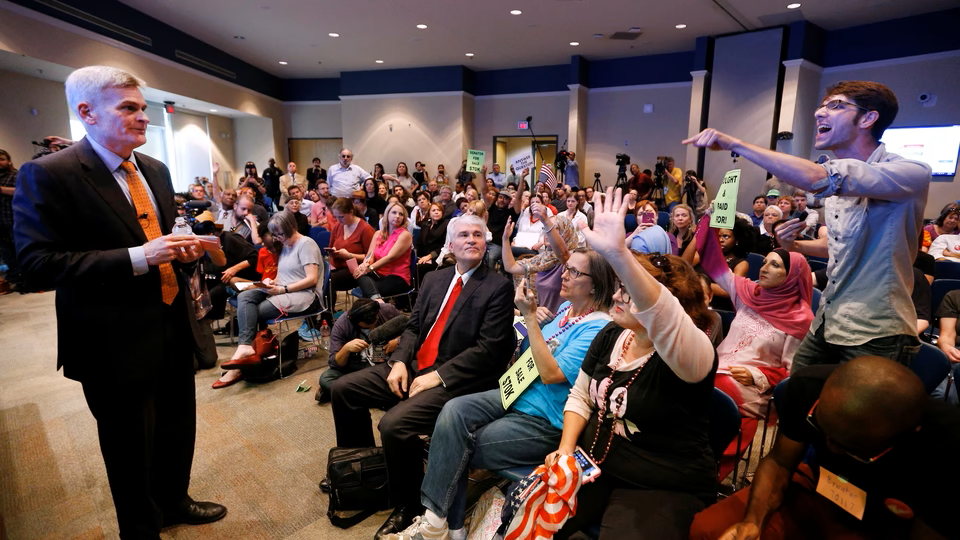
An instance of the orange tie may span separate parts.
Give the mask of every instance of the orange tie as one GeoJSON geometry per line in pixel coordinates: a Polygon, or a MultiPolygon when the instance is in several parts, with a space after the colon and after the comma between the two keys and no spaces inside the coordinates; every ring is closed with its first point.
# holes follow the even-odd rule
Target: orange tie
{"type": "MultiPolygon", "coordinates": [[[[137,215],[147,217],[138,219],[149,242],[150,241],[162,236],[160,225],[143,183],[137,174],[134,164],[129,161],[125,161],[120,165],[126,174],[128,187],[137,215]]],[[[171,305],[178,292],[178,287],[174,270],[171,263],[164,263],[159,266],[161,279],[162,299],[165,304],[171,305]]]]}
{"type": "Polygon", "coordinates": [[[427,368],[433,365],[437,358],[439,341],[449,315],[462,289],[462,278],[458,277],[456,282],[447,301],[428,335],[418,351],[417,356],[418,371],[422,371],[427,368]]]}

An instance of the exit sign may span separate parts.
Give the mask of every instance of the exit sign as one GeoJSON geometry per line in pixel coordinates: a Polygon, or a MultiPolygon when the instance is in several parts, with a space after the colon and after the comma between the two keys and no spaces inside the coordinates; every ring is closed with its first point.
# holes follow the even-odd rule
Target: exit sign
{"type": "Polygon", "coordinates": [[[517,129],[520,130],[527,130],[528,128],[528,122],[526,121],[519,121],[517,125],[517,129]]]}

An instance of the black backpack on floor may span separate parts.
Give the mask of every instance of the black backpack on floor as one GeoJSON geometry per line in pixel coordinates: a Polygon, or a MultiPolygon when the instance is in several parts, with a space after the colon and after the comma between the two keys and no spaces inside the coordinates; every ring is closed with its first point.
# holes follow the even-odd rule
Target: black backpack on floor
{"type": "Polygon", "coordinates": [[[328,486],[325,490],[329,495],[329,503],[327,515],[334,526],[341,528],[348,528],[364,520],[375,512],[389,508],[389,485],[386,465],[382,447],[364,448],[346,448],[334,447],[329,451],[327,466],[327,480],[328,486]],[[343,517],[343,512],[357,511],[351,517],[343,517]]]}

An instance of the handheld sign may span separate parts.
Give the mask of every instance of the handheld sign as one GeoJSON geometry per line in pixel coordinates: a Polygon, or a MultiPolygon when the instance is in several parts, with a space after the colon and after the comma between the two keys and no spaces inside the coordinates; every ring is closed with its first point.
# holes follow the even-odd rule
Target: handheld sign
{"type": "Polygon", "coordinates": [[[843,478],[821,467],[816,491],[842,508],[861,521],[865,510],[867,493],[843,478]]]}
{"type": "Polygon", "coordinates": [[[737,201],[741,169],[734,169],[725,174],[717,196],[713,204],[713,208],[710,221],[710,227],[716,228],[733,229],[736,216],[736,205],[737,201]]]}
{"type": "Polygon", "coordinates": [[[532,154],[528,154],[517,158],[512,161],[512,164],[516,173],[519,174],[525,169],[533,169],[535,164],[534,163],[534,159],[532,154]]]}
{"type": "Polygon", "coordinates": [[[532,353],[532,348],[528,347],[526,351],[518,358],[516,362],[509,367],[504,375],[500,377],[499,382],[500,395],[505,411],[539,375],[532,353]]]}
{"type": "Polygon", "coordinates": [[[467,165],[466,170],[467,172],[480,173],[485,159],[485,151],[480,150],[468,149],[467,156],[467,165]]]}

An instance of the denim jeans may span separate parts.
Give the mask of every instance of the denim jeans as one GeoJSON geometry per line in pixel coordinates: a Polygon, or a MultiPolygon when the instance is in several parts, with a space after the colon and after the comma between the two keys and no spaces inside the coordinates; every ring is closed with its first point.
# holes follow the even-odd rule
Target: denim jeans
{"type": "Polygon", "coordinates": [[[821,364],[838,364],[862,356],[879,356],[888,358],[904,365],[909,365],[913,357],[920,350],[920,342],[916,336],[902,335],[887,336],[873,339],[861,345],[849,346],[834,345],[827,342],[824,337],[824,325],[829,323],[823,322],[815,333],[808,333],[795,353],[792,360],[791,374],[808,365],[821,364]]]}
{"type": "Polygon", "coordinates": [[[239,345],[252,345],[257,331],[259,321],[272,319],[280,315],[280,311],[268,300],[270,295],[265,289],[251,288],[241,292],[238,296],[238,305],[237,309],[239,329],[239,345]]]}
{"type": "Polygon", "coordinates": [[[498,389],[454,398],[446,403],[436,422],[431,441],[426,473],[421,488],[422,504],[440,517],[445,517],[451,530],[463,528],[465,516],[468,467],[495,470],[542,464],[547,454],[558,448],[561,434],[547,419],[521,413],[504,411],[498,389]]]}
{"type": "Polygon", "coordinates": [[[502,255],[502,247],[503,246],[491,243],[487,243],[487,265],[490,270],[496,270],[496,266],[497,262],[501,259],[502,255]]]}

